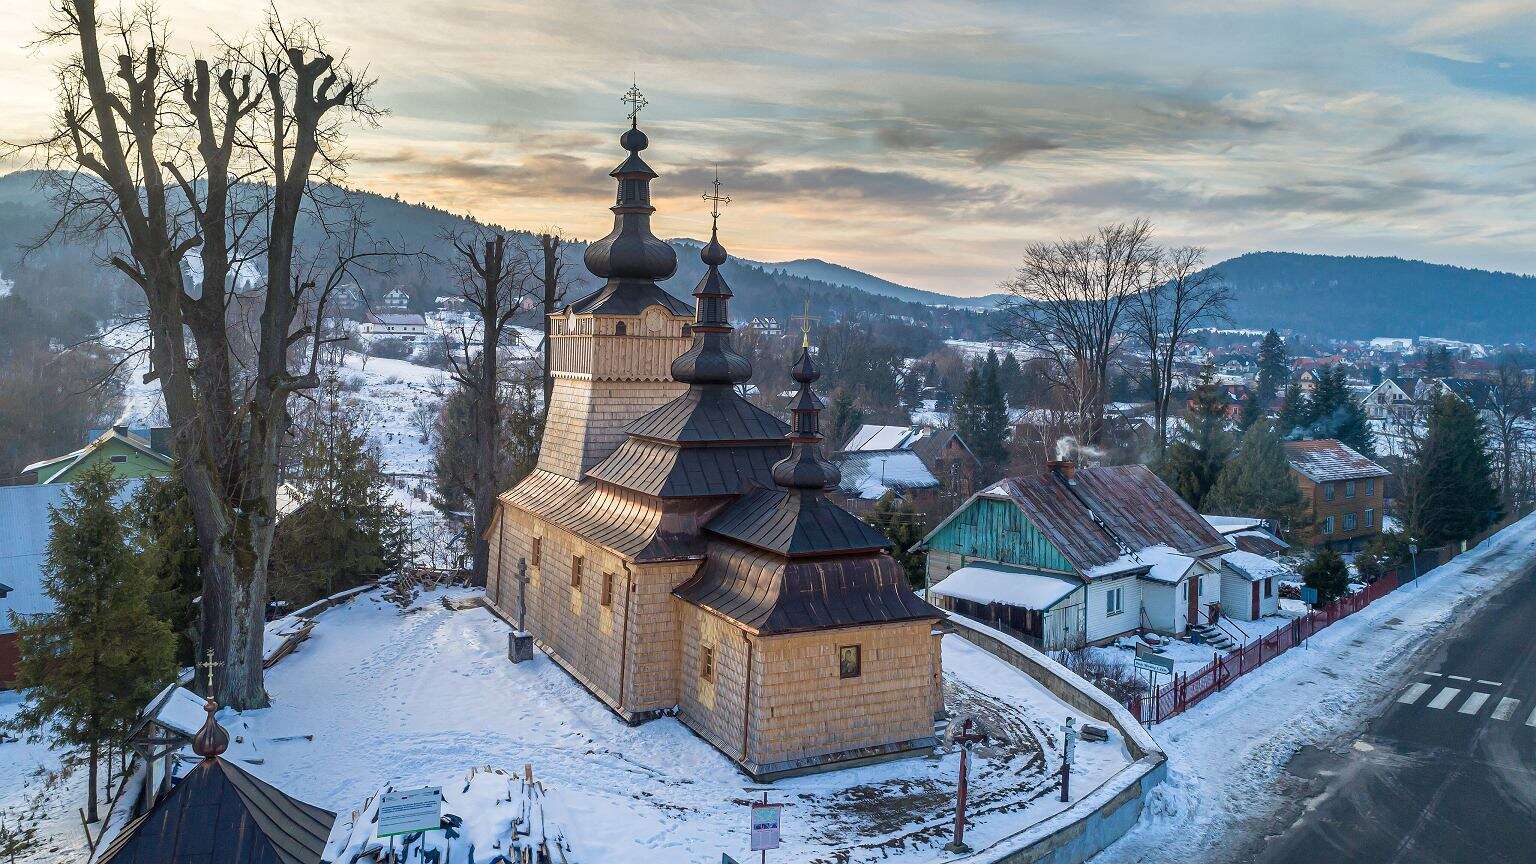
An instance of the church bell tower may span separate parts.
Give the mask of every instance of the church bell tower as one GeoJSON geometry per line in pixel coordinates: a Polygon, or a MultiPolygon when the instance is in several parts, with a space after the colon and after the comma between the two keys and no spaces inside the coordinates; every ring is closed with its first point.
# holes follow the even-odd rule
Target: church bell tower
{"type": "Polygon", "coordinates": [[[602,287],[552,314],[550,360],[554,386],[537,468],[577,480],[624,441],[624,429],[634,420],[682,393],[688,386],[672,378],[671,365],[691,345],[692,306],[666,292],[656,283],[673,275],[677,264],[675,251],[651,232],[650,182],[658,176],[639,155],[649,143],[636,118],[647,102],[635,87],[622,98],[630,107],[631,127],[619,139],[629,156],[610,173],[618,185],[612,231],[587,247],[583,260],[590,273],[605,281],[602,287]]]}

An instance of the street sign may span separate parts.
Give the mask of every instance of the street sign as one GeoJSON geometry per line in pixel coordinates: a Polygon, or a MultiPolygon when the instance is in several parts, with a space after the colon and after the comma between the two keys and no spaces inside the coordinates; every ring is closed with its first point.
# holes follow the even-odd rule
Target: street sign
{"type": "Polygon", "coordinates": [[[1174,662],[1172,658],[1159,655],[1143,647],[1137,647],[1133,664],[1135,668],[1150,672],[1160,672],[1166,674],[1172,674],[1174,667],[1174,662]]]}
{"type": "Polygon", "coordinates": [[[1301,592],[1301,598],[1303,602],[1310,606],[1318,606],[1320,598],[1319,591],[1316,587],[1303,586],[1300,590],[1301,592]]]}
{"type": "Polygon", "coordinates": [[[385,837],[441,828],[441,787],[425,787],[420,789],[390,791],[383,794],[379,807],[377,836],[385,837]]]}
{"type": "Polygon", "coordinates": [[[753,803],[751,807],[751,851],[764,851],[780,848],[780,825],[782,810],[782,804],[753,803]]]}
{"type": "Polygon", "coordinates": [[[1065,727],[1064,736],[1065,741],[1064,754],[1064,760],[1068,765],[1075,764],[1075,753],[1078,737],[1078,731],[1070,725],[1065,727]]]}

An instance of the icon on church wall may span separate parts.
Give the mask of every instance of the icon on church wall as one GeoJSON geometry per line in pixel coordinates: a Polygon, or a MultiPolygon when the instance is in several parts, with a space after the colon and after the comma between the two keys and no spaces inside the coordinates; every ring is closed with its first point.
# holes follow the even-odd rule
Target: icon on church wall
{"type": "Polygon", "coordinates": [[[839,647],[839,676],[844,679],[858,677],[861,673],[861,645],[850,645],[839,647]]]}

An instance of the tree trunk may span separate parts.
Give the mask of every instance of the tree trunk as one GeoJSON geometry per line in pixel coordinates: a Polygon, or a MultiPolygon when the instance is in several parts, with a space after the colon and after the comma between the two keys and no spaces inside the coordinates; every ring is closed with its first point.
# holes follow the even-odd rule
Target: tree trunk
{"type": "Polygon", "coordinates": [[[100,742],[92,741],[89,747],[89,752],[87,811],[87,822],[94,823],[98,821],[98,789],[99,771],[98,764],[100,752],[100,742]]]}
{"type": "Polygon", "coordinates": [[[539,236],[543,255],[542,300],[543,320],[542,325],[544,338],[542,351],[543,369],[542,373],[543,395],[542,414],[547,421],[554,385],[551,364],[551,341],[552,329],[550,316],[557,311],[555,307],[559,300],[558,287],[558,261],[559,239],[549,234],[539,236]]]}

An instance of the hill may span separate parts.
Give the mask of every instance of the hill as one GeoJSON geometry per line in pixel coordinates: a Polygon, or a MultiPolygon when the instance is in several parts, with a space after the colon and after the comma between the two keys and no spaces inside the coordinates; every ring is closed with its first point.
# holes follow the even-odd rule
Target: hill
{"type": "Polygon", "coordinates": [[[976,297],[961,297],[909,287],[845,266],[813,258],[780,262],[753,262],[768,270],[787,273],[832,284],[846,285],[866,292],[924,304],[976,309],[994,309],[1006,295],[992,294],[976,297]]]}
{"type": "Polygon", "coordinates": [[[1383,336],[1432,336],[1493,344],[1536,341],[1536,277],[1458,267],[1392,257],[1337,256],[1257,251],[1215,265],[1233,289],[1232,320],[1239,327],[1288,329],[1330,338],[1361,339],[1383,336]]]}

